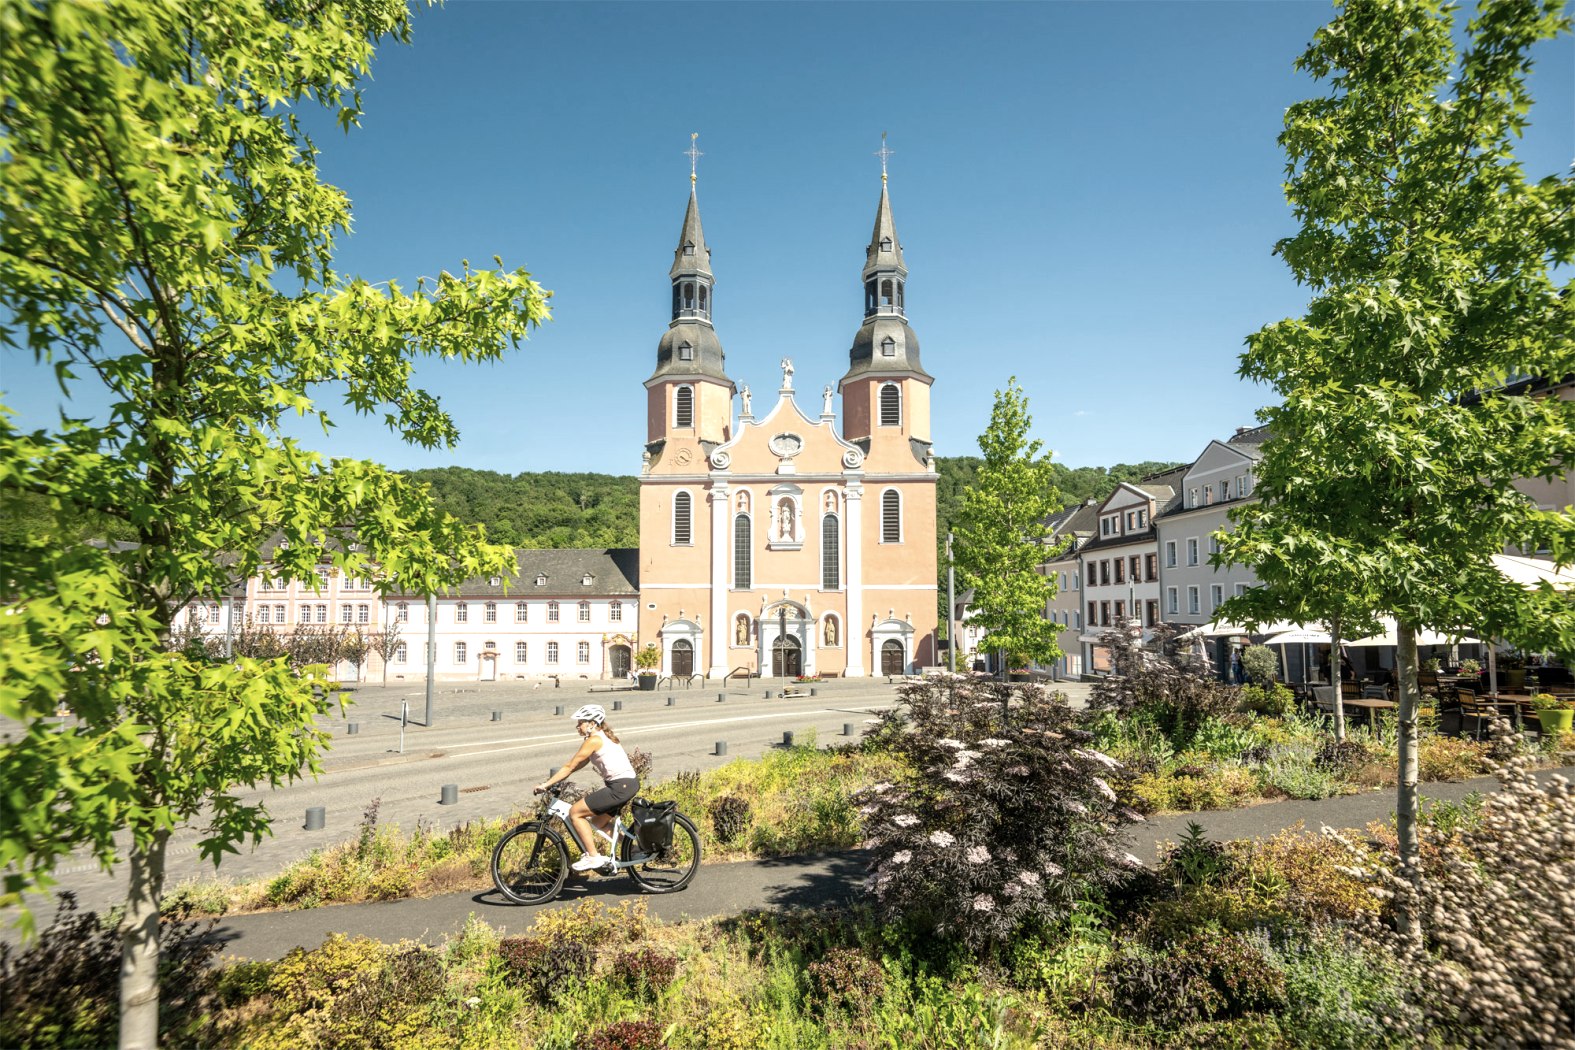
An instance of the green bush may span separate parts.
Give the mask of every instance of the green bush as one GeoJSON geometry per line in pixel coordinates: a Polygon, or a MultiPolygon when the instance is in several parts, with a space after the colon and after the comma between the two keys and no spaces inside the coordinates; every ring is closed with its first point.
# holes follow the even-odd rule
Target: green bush
{"type": "Polygon", "coordinates": [[[1281,1014],[1281,1031],[1293,1044],[1313,1050],[1365,1050],[1375,1048],[1415,1046],[1413,1039],[1395,1034],[1397,1030],[1415,1030],[1415,1024],[1395,1022],[1416,1012],[1407,998],[1418,989],[1393,960],[1349,942],[1335,931],[1324,929],[1307,938],[1288,938],[1265,947],[1266,958],[1285,975],[1285,1005],[1281,1014]]]}
{"type": "Polygon", "coordinates": [[[499,942],[499,955],[505,971],[514,983],[531,993],[540,1002],[549,1003],[559,996],[570,993],[592,973],[595,962],[594,954],[585,944],[572,941],[551,941],[536,937],[514,937],[499,942]]]}
{"type": "Polygon", "coordinates": [[[1243,709],[1272,717],[1282,717],[1296,713],[1297,705],[1294,693],[1287,687],[1277,682],[1270,681],[1265,684],[1250,684],[1242,687],[1239,696],[1239,703],[1243,709]]]}
{"type": "Polygon", "coordinates": [[[678,961],[674,955],[648,947],[619,952],[613,959],[612,971],[633,993],[659,994],[672,983],[677,973],[678,961]]]}
{"type": "MultiPolygon", "coordinates": [[[[32,942],[22,947],[0,945],[0,1046],[41,1048],[113,1045],[118,1031],[121,939],[115,925],[92,912],[80,912],[73,894],[61,893],[53,920],[32,942]]],[[[159,1025],[163,1037],[174,1045],[196,1042],[207,1030],[219,980],[209,965],[220,944],[208,937],[214,922],[197,923],[178,910],[168,915],[160,926],[159,1025]]]]}
{"type": "Polygon", "coordinates": [[[664,1044],[661,1026],[653,1021],[626,1020],[612,1023],[592,1032],[585,1044],[588,1050],[661,1050],[664,1044]]]}
{"type": "Polygon", "coordinates": [[[724,846],[733,844],[749,829],[752,811],[749,802],[745,799],[730,795],[722,795],[712,800],[707,810],[717,841],[724,846]]]}
{"type": "Polygon", "coordinates": [[[1262,685],[1276,683],[1280,670],[1280,660],[1274,650],[1265,645],[1249,645],[1244,648],[1241,655],[1242,667],[1253,684],[1262,685]]]}
{"type": "Polygon", "coordinates": [[[1115,1010],[1129,1017],[1169,1027],[1204,1021],[1240,1017],[1247,1013],[1279,1009],[1285,1005],[1285,975],[1267,958],[1262,941],[1239,934],[1204,931],[1157,950],[1141,944],[1129,944],[1118,950],[1104,973],[1115,1010]]]}

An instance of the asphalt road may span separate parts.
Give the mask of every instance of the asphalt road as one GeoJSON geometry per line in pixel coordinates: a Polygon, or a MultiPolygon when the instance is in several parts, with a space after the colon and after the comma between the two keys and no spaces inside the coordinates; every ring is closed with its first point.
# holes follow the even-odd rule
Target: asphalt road
{"type": "MultiPolygon", "coordinates": [[[[422,719],[426,701],[419,685],[362,685],[351,690],[352,705],[321,722],[334,738],[321,775],[270,791],[242,792],[244,801],[265,803],[275,819],[273,837],[224,860],[220,875],[237,880],[273,874],[312,851],[353,838],[368,807],[377,799],[379,822],[413,829],[419,821],[441,830],[475,819],[505,816],[522,807],[533,807],[531,788],[575,753],[578,742],[569,714],[586,702],[602,703],[625,745],[652,753],[652,781],[665,780],[683,770],[705,770],[741,757],[756,757],[780,745],[788,731],[802,744],[812,736],[821,745],[858,737],[868,717],[895,704],[895,688],[883,679],[817,682],[814,696],[780,698],[783,683],[773,680],[652,692],[612,691],[597,683],[567,682],[560,688],[517,682],[439,685],[432,727],[400,722],[403,701],[412,719],[422,719]],[[311,806],[326,810],[322,830],[305,831],[305,812],[311,806]],[[444,784],[459,786],[458,804],[439,804],[444,784]],[[727,744],[726,756],[714,754],[719,741],[727,744]]],[[[124,865],[105,874],[87,857],[74,857],[57,868],[58,888],[74,892],[83,908],[101,911],[124,900],[124,865]]],[[[198,832],[185,829],[171,841],[166,887],[215,875],[215,868],[197,855],[198,832]]],[[[1066,686],[1075,703],[1082,703],[1087,686],[1066,686]]]]}

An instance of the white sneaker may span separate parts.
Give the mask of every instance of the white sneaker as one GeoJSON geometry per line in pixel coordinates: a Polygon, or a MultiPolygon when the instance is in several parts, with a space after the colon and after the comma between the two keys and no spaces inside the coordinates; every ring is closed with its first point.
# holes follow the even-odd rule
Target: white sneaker
{"type": "Polygon", "coordinates": [[[585,854],[571,865],[572,870],[579,872],[594,870],[607,863],[608,858],[602,856],[598,854],[585,854]]]}

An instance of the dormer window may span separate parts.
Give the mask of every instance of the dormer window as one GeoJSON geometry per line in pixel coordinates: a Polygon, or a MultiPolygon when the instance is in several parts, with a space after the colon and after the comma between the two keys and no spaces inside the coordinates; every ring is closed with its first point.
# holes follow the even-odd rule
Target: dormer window
{"type": "Polygon", "coordinates": [[[541,587],[546,585],[547,579],[544,574],[537,574],[535,581],[535,586],[541,587]]]}
{"type": "Polygon", "coordinates": [[[587,573],[582,576],[582,586],[590,586],[592,583],[594,578],[591,574],[587,573]]]}
{"type": "Polygon", "coordinates": [[[693,345],[686,341],[678,346],[678,358],[682,361],[693,361],[693,345]]]}
{"type": "Polygon", "coordinates": [[[494,587],[500,587],[502,582],[501,577],[497,576],[493,576],[489,578],[489,586],[494,587]]]}
{"type": "Polygon", "coordinates": [[[683,254],[686,256],[693,256],[695,253],[695,246],[693,242],[686,242],[683,245],[683,254]]]}
{"type": "Polygon", "coordinates": [[[891,251],[893,243],[890,237],[881,238],[879,245],[880,251],[885,252],[891,251]]]}
{"type": "Polygon", "coordinates": [[[889,336],[882,340],[881,347],[882,356],[889,357],[895,357],[896,345],[895,340],[889,336]]]}

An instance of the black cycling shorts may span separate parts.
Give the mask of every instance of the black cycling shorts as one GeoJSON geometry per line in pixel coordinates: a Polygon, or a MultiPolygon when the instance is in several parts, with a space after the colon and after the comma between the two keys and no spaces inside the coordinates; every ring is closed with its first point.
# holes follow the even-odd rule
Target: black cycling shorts
{"type": "Polygon", "coordinates": [[[614,813],[620,810],[637,795],[640,789],[640,781],[636,778],[621,778],[608,781],[604,787],[588,793],[583,800],[590,811],[597,814],[605,814],[614,813]]]}

